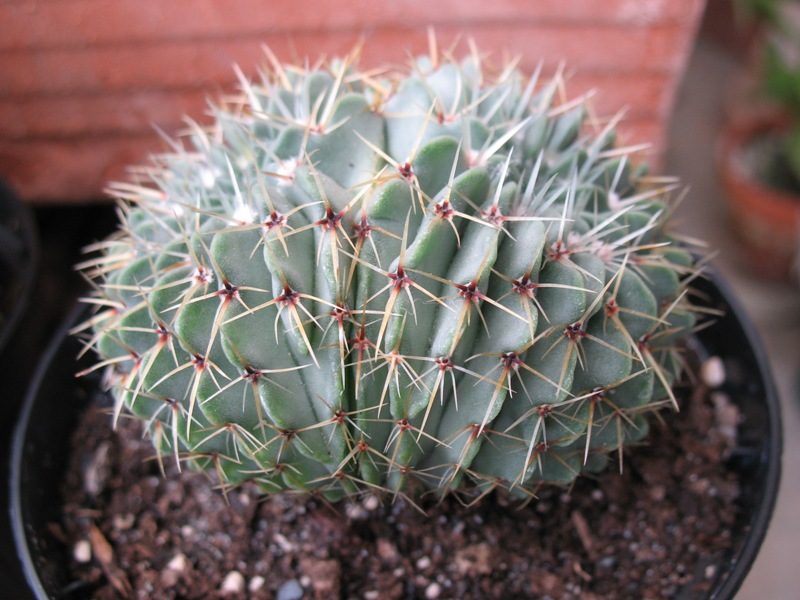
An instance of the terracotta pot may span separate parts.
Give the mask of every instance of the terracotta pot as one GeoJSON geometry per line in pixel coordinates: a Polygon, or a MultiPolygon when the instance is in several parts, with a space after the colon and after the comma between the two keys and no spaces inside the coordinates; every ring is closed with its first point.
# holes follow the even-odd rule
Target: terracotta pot
{"type": "Polygon", "coordinates": [[[756,180],[746,162],[743,151],[750,142],[759,136],[783,126],[783,122],[775,118],[762,117],[741,123],[732,123],[723,133],[719,144],[717,161],[720,178],[730,204],[730,214],[734,231],[741,244],[739,253],[743,264],[755,274],[766,278],[787,280],[795,263],[800,229],[800,195],[771,188],[756,180]]]}

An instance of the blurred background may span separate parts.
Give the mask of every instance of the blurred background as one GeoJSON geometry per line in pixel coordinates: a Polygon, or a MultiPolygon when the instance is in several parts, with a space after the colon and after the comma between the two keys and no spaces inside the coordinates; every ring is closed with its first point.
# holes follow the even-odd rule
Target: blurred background
{"type": "MultiPolygon", "coordinates": [[[[690,190],[677,211],[681,231],[706,240],[716,253],[713,264],[730,283],[761,334],[781,394],[785,432],[784,473],[774,519],[758,559],[738,597],[745,599],[797,599],[800,579],[794,547],[800,537],[800,520],[795,513],[800,492],[800,405],[797,388],[800,365],[800,295],[796,257],[800,202],[792,197],[793,186],[800,181],[800,140],[800,134],[776,142],[783,156],[778,168],[765,166],[767,149],[755,151],[758,167],[728,169],[725,157],[732,153],[737,164],[736,141],[753,131],[769,131],[772,123],[791,133],[800,112],[800,35],[794,35],[795,0],[459,0],[380,2],[372,0],[276,0],[267,4],[254,0],[50,0],[1,0],[0,5],[0,177],[10,183],[34,218],[39,253],[24,263],[31,291],[11,345],[3,350],[3,414],[13,416],[43,346],[84,289],[73,268],[83,246],[108,234],[115,224],[114,207],[102,190],[109,180],[126,178],[126,167],[144,162],[148,154],[165,147],[158,131],[173,133],[184,126],[184,113],[201,121],[209,99],[236,88],[235,63],[248,75],[269,60],[262,43],[282,61],[344,54],[363,41],[363,64],[403,63],[410,54],[427,51],[431,25],[442,48],[458,43],[456,54],[468,51],[468,37],[500,63],[508,56],[520,56],[520,66],[529,73],[541,61],[546,75],[566,64],[571,96],[596,89],[593,105],[602,118],[626,110],[619,137],[626,143],[650,142],[648,159],[656,171],[679,176],[690,190]],[[757,190],[755,201],[746,199],[743,192],[758,186],[743,179],[748,170],[767,171],[779,193],[757,190]]],[[[2,484],[6,482],[6,454],[13,418],[0,418],[2,484]]],[[[1,565],[16,565],[13,547],[0,546],[1,565]]]]}

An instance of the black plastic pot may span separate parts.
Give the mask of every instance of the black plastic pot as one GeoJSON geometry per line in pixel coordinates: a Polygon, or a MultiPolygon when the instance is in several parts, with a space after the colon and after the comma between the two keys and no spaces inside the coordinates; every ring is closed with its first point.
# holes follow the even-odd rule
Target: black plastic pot
{"type": "Polygon", "coordinates": [[[35,279],[38,255],[38,248],[36,231],[30,211],[19,199],[9,185],[0,178],[0,353],[4,350],[26,309],[35,279]]]}
{"type": "MultiPolygon", "coordinates": [[[[0,468],[0,512],[8,513],[8,496],[5,483],[8,478],[8,465],[6,458],[10,452],[10,438],[16,416],[21,407],[28,383],[28,374],[32,373],[38,358],[35,336],[29,335],[28,327],[32,313],[30,309],[39,272],[39,248],[37,231],[31,209],[19,199],[15,192],[4,180],[0,179],[0,377],[3,383],[3,393],[0,397],[0,407],[4,416],[0,421],[0,454],[3,458],[0,468]]],[[[21,574],[13,572],[18,562],[11,539],[10,522],[4,518],[0,522],[0,591],[21,580],[21,574]]]]}
{"type": "MultiPolygon", "coordinates": [[[[48,531],[48,524],[59,520],[59,487],[68,459],[69,437],[81,410],[98,392],[97,377],[77,379],[73,375],[83,365],[76,365],[74,357],[80,352],[80,342],[66,334],[66,328],[53,341],[27,397],[15,434],[12,461],[11,498],[13,529],[22,568],[30,588],[26,593],[37,598],[60,598],[79,597],[79,590],[71,589],[66,575],[67,551],[56,542],[48,531]]],[[[717,578],[710,598],[732,598],[752,565],[766,532],[778,491],[782,447],[779,403],[764,353],[751,325],[723,283],[714,278],[696,285],[711,307],[723,310],[724,314],[715,325],[696,334],[691,343],[701,359],[707,356],[720,356],[725,363],[729,379],[724,388],[740,409],[743,419],[739,429],[739,447],[730,460],[739,474],[742,489],[740,518],[732,532],[733,547],[727,560],[717,566],[717,578]]]]}

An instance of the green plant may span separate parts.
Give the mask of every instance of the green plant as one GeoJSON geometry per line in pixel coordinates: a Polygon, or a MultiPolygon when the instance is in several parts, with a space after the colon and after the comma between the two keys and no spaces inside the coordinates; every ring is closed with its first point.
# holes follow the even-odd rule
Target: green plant
{"type": "Polygon", "coordinates": [[[792,0],[739,0],[736,5],[741,22],[757,26],[760,41],[756,46],[760,63],[758,68],[759,90],[768,100],[776,106],[787,120],[787,124],[776,142],[775,149],[770,157],[770,164],[762,167],[760,174],[762,180],[776,187],[796,191],[800,185],[800,4],[792,0]]]}
{"type": "Polygon", "coordinates": [[[286,489],[313,491],[332,499],[375,489],[411,495],[419,489],[490,491],[498,486],[528,496],[543,483],[568,483],[583,470],[602,469],[609,453],[646,435],[648,414],[675,402],[670,388],[681,369],[678,347],[697,319],[685,292],[696,271],[691,255],[666,231],[673,180],[649,176],[633,159],[640,148],[615,146],[615,118],[601,126],[591,116],[584,99],[565,101],[561,75],[544,82],[538,71],[527,81],[512,65],[494,73],[473,53],[461,63],[436,55],[418,59],[403,73],[359,71],[354,56],[315,68],[273,65],[255,84],[240,74],[242,94],[216,107],[210,128],[190,122],[184,138],[142,170],[139,182],[114,184],[112,191],[122,200],[120,233],[98,245],[99,254],[81,266],[95,283],[97,312],[85,328],[94,332],[86,346],[98,350],[119,405],[146,422],[158,453],[217,471],[223,488],[252,478],[268,493],[286,489]]]}

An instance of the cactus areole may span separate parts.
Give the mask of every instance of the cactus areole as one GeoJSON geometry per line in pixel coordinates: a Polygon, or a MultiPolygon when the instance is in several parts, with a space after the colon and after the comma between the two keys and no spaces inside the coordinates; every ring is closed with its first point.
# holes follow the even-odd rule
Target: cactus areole
{"type": "Polygon", "coordinates": [[[512,67],[493,71],[474,53],[459,61],[432,53],[403,71],[361,72],[353,56],[312,68],[280,65],[277,61],[254,82],[240,76],[241,94],[214,106],[210,127],[191,122],[167,153],[155,156],[136,181],[112,186],[122,208],[119,233],[99,244],[82,268],[94,283],[96,311],[83,332],[101,359],[118,405],[145,422],[160,458],[217,471],[222,488],[253,479],[265,493],[306,490],[332,500],[381,490],[410,497],[424,491],[482,494],[499,487],[529,497],[544,483],[567,484],[582,472],[597,470],[647,433],[649,413],[676,403],[670,389],[680,371],[679,343],[695,325],[697,312],[686,299],[687,284],[697,272],[692,256],[666,229],[675,180],[650,176],[635,158],[641,149],[616,145],[615,119],[597,120],[583,99],[565,100],[563,78],[525,77],[512,67]]]}

